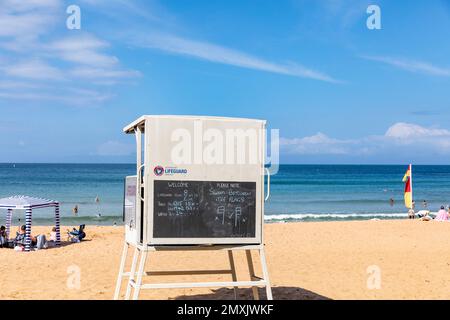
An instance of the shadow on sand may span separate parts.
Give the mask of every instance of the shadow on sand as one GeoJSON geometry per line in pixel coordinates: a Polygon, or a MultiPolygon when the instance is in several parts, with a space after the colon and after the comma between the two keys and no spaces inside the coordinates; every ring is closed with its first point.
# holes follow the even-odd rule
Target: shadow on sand
{"type": "MultiPolygon", "coordinates": [[[[61,240],[60,245],[60,247],[66,247],[66,246],[78,244],[78,243],[70,241],[65,241],[61,240]]],[[[83,239],[82,242],[89,242],[93,240],[90,239],[83,239]]],[[[52,246],[54,247],[50,247],[47,249],[59,248],[52,246]]]]}
{"type": "MultiPolygon", "coordinates": [[[[274,300],[331,300],[331,299],[311,291],[297,287],[272,287],[272,292],[274,300]]],[[[227,288],[221,288],[219,289],[212,290],[213,292],[208,294],[190,295],[184,295],[176,297],[175,300],[234,300],[234,290],[227,288]]],[[[251,288],[238,288],[237,295],[237,300],[252,300],[253,297],[251,288]]],[[[266,299],[266,293],[264,288],[259,288],[259,293],[260,299],[266,299]]]]}
{"type": "MultiPolygon", "coordinates": [[[[50,250],[54,249],[61,248],[68,246],[77,244],[76,242],[68,241],[61,240],[60,245],[60,246],[51,245],[44,249],[39,249],[42,250],[50,250]]],[[[0,247],[0,249],[5,249],[5,250],[9,249],[11,250],[14,248],[10,246],[6,246],[4,247],[0,247]]],[[[92,240],[90,239],[83,239],[82,243],[83,242],[88,242],[92,240]]],[[[34,248],[32,248],[32,252],[37,250],[34,248]]]]}

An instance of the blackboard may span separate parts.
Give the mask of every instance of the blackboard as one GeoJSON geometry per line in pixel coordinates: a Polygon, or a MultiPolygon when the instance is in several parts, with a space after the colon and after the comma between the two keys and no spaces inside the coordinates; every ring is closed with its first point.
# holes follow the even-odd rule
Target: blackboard
{"type": "Polygon", "coordinates": [[[256,204],[256,182],[180,181],[154,180],[153,238],[255,238],[256,204]]]}

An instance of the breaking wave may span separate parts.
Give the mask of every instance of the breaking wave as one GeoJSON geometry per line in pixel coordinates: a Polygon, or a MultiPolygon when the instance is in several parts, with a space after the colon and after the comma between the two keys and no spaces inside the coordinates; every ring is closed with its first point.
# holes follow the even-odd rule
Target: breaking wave
{"type": "Polygon", "coordinates": [[[318,214],[302,214],[283,214],[265,215],[264,221],[269,222],[277,222],[306,221],[334,220],[359,220],[382,219],[396,219],[407,218],[407,213],[351,213],[345,214],[347,213],[338,214],[340,213],[318,214]]]}

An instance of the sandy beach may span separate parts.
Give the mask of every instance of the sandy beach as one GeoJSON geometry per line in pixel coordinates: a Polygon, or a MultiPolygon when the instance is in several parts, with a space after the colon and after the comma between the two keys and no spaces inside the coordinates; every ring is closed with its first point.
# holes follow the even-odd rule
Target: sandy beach
{"type": "MultiPolygon", "coordinates": [[[[265,234],[268,264],[275,299],[450,299],[450,223],[426,222],[407,220],[389,221],[354,221],[269,224],[265,226],[265,234]]],[[[113,295],[123,242],[123,227],[101,227],[87,226],[87,241],[77,244],[66,244],[62,247],[27,253],[16,252],[8,249],[0,249],[0,299],[111,299],[113,295]]],[[[225,269],[229,266],[226,252],[179,252],[175,253],[157,253],[150,256],[146,270],[225,269]]],[[[233,289],[179,289],[175,290],[143,290],[140,299],[233,299],[233,289]]],[[[237,253],[235,257],[239,279],[248,279],[244,253],[237,253]]],[[[201,275],[198,279],[215,281],[229,279],[229,275],[207,276],[201,275]]],[[[239,292],[239,298],[246,299],[251,297],[251,290],[243,287],[239,292]]],[[[51,227],[34,227],[33,233],[48,232],[51,227]]],[[[178,276],[176,282],[192,280],[192,276],[178,276]]],[[[152,281],[175,280],[171,277],[155,277],[152,281]]],[[[255,271],[260,274],[259,262],[255,271]]]]}

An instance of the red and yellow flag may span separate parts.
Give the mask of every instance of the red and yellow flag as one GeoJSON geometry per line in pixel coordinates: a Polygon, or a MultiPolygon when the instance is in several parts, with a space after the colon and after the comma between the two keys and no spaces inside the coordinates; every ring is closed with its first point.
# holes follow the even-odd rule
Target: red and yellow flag
{"type": "Polygon", "coordinates": [[[408,169],[403,179],[403,182],[405,182],[405,188],[404,195],[405,205],[408,209],[412,209],[413,205],[412,193],[411,176],[411,165],[409,165],[408,169]]]}

